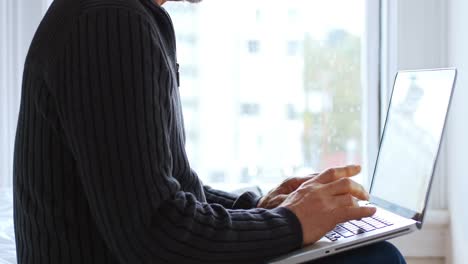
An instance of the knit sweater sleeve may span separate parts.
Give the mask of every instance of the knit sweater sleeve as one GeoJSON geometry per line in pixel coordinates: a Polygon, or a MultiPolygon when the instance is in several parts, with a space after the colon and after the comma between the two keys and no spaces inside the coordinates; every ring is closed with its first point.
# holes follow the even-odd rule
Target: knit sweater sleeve
{"type": "MultiPolygon", "coordinates": [[[[173,104],[171,97],[173,78],[159,43],[159,36],[144,16],[122,8],[99,8],[82,14],[72,30],[57,61],[57,74],[60,80],[55,93],[59,117],[67,144],[74,156],[82,185],[94,220],[109,249],[123,263],[261,263],[266,260],[300,247],[302,243],[301,225],[295,215],[285,207],[272,210],[256,209],[227,209],[221,205],[229,205],[231,201],[221,204],[200,202],[190,193],[182,191],[178,182],[172,175],[172,157],[170,145],[173,104]]],[[[220,195],[206,188],[210,202],[217,200],[220,195]]],[[[231,208],[236,208],[234,200],[231,208]]]]}

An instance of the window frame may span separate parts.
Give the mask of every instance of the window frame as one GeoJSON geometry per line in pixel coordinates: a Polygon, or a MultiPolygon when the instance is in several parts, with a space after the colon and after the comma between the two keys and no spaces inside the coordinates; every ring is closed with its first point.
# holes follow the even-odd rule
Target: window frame
{"type": "Polygon", "coordinates": [[[364,142],[363,155],[367,162],[363,168],[363,182],[366,187],[370,187],[370,182],[372,178],[377,155],[379,147],[381,132],[380,134],[382,112],[381,108],[382,102],[382,81],[381,77],[382,69],[381,57],[382,51],[382,0],[366,0],[366,16],[364,38],[362,56],[362,63],[363,97],[363,108],[362,112],[363,138],[367,140],[364,142]]]}

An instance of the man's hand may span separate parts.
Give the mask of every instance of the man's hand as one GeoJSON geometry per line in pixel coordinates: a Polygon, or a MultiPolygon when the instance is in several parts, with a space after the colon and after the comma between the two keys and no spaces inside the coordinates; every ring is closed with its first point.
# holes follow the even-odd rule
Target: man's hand
{"type": "Polygon", "coordinates": [[[282,203],[287,197],[291,193],[297,189],[300,185],[318,175],[318,173],[312,174],[305,177],[297,177],[289,178],[284,181],[277,187],[269,192],[266,196],[262,197],[258,203],[257,207],[259,208],[272,209],[276,207],[282,203]]]}
{"type": "Polygon", "coordinates": [[[362,186],[351,180],[350,177],[354,176],[360,172],[360,166],[347,166],[338,168],[329,169],[310,179],[304,182],[283,201],[279,206],[285,207],[291,210],[298,218],[301,224],[303,233],[303,244],[306,245],[316,242],[339,223],[370,216],[374,214],[377,209],[370,207],[359,207],[355,198],[362,200],[368,200],[369,196],[362,186]]]}

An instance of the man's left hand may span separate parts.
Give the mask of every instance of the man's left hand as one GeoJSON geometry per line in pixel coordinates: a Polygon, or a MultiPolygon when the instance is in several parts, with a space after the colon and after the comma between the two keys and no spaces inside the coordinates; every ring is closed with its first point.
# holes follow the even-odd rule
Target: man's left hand
{"type": "Polygon", "coordinates": [[[305,177],[295,177],[289,178],[284,181],[277,187],[273,189],[260,199],[257,206],[259,208],[272,209],[276,207],[282,203],[286,198],[289,194],[296,190],[301,184],[310,179],[318,175],[317,172],[316,174],[312,174],[305,177]]]}

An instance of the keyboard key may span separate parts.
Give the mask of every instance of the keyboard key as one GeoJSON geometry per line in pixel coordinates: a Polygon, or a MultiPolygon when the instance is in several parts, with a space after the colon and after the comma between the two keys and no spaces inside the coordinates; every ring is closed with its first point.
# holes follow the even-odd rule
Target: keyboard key
{"type": "Polygon", "coordinates": [[[334,231],[338,233],[342,236],[346,238],[347,237],[355,236],[354,235],[354,234],[348,230],[344,228],[343,227],[338,225],[338,226],[335,227],[334,231]]]}
{"type": "Polygon", "coordinates": [[[332,241],[336,241],[341,238],[345,238],[371,231],[388,226],[394,224],[387,220],[377,216],[372,216],[374,217],[369,217],[358,220],[352,220],[348,222],[338,224],[334,229],[325,235],[328,239],[332,241]]]}
{"type": "Polygon", "coordinates": [[[367,232],[374,230],[375,230],[375,227],[374,227],[363,221],[361,221],[351,220],[350,222],[360,228],[366,231],[367,232]]]}
{"type": "Polygon", "coordinates": [[[350,223],[358,227],[362,227],[363,226],[368,225],[368,224],[362,221],[354,220],[349,221],[350,223]]]}
{"type": "Polygon", "coordinates": [[[340,235],[335,233],[336,232],[330,232],[326,234],[325,237],[333,242],[338,240],[338,239],[342,237],[340,235]]]}
{"type": "Polygon", "coordinates": [[[364,225],[366,226],[362,226],[361,229],[365,230],[367,232],[371,231],[376,230],[376,228],[370,225],[364,225]]]}
{"type": "Polygon", "coordinates": [[[378,229],[382,228],[387,226],[387,225],[381,222],[369,217],[370,218],[365,218],[361,221],[363,221],[369,224],[378,229]]]}
{"type": "Polygon", "coordinates": [[[393,223],[391,223],[391,222],[387,220],[377,216],[373,216],[372,218],[382,223],[383,223],[388,226],[393,225],[393,223]]]}
{"type": "Polygon", "coordinates": [[[341,225],[341,226],[353,233],[356,234],[360,234],[364,231],[365,233],[365,231],[358,227],[348,222],[345,223],[341,225]]]}
{"type": "Polygon", "coordinates": [[[336,238],[340,238],[341,236],[337,233],[333,231],[332,231],[328,233],[324,236],[328,238],[334,238],[332,237],[336,238]]]}

